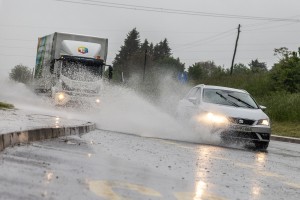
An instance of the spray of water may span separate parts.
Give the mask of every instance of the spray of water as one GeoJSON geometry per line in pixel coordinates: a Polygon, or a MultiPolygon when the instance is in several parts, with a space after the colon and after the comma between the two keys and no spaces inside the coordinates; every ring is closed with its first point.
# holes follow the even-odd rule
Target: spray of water
{"type": "Polygon", "coordinates": [[[51,100],[47,97],[36,96],[31,89],[22,84],[13,82],[6,79],[0,81],[0,101],[4,101],[13,104],[18,108],[30,113],[51,115],[74,119],[86,120],[96,123],[98,129],[102,129],[126,133],[135,134],[141,136],[192,142],[201,143],[218,144],[220,139],[217,135],[212,135],[208,129],[204,127],[199,128],[189,127],[177,120],[173,115],[177,101],[182,94],[178,92],[178,88],[172,88],[176,84],[172,82],[172,79],[166,78],[161,81],[160,97],[156,106],[148,100],[145,96],[140,95],[135,91],[125,87],[106,84],[103,91],[99,108],[87,109],[83,108],[79,110],[76,108],[61,108],[55,107],[51,100]],[[171,92],[175,89],[176,93],[171,92]]]}

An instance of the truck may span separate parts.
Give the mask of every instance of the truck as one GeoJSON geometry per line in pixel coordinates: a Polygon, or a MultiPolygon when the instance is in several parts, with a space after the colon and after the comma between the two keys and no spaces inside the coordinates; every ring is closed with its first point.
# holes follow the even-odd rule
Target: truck
{"type": "Polygon", "coordinates": [[[89,36],[55,32],[55,33],[38,38],[37,52],[35,69],[34,70],[34,89],[36,93],[50,96],[54,101],[56,105],[65,105],[74,102],[90,102],[94,104],[99,104],[101,92],[103,89],[103,81],[112,79],[112,68],[110,65],[106,65],[106,61],[108,48],[108,39],[89,36]],[[108,75],[105,79],[104,73],[108,75]]]}

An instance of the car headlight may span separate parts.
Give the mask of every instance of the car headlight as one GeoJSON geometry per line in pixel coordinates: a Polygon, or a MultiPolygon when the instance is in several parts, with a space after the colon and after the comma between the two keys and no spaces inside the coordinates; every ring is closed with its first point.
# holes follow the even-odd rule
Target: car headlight
{"type": "Polygon", "coordinates": [[[270,124],[268,119],[261,119],[260,121],[259,119],[257,125],[262,125],[269,126],[270,124]]]}
{"type": "Polygon", "coordinates": [[[210,113],[207,113],[199,117],[198,118],[199,121],[207,123],[223,124],[228,124],[229,122],[226,116],[214,114],[209,112],[210,113]]]}

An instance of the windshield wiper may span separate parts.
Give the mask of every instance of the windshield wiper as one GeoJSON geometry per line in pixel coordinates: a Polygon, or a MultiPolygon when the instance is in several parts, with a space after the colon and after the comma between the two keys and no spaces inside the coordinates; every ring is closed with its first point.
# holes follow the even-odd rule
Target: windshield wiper
{"type": "Polygon", "coordinates": [[[226,98],[226,97],[218,92],[215,93],[217,94],[222,98],[233,105],[237,107],[241,107],[240,106],[226,98]]]}
{"type": "Polygon", "coordinates": [[[248,107],[251,108],[255,108],[255,107],[244,101],[236,97],[229,94],[228,95],[228,96],[235,99],[244,104],[248,107]]]}

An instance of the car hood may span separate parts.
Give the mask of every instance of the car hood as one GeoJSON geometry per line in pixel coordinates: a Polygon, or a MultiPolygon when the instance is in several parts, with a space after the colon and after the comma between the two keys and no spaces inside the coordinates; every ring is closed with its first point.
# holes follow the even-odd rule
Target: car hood
{"type": "Polygon", "coordinates": [[[260,109],[252,109],[240,107],[227,106],[223,105],[206,103],[201,103],[200,107],[199,105],[201,111],[208,112],[210,112],[223,115],[230,117],[239,118],[256,120],[265,119],[269,119],[269,117],[260,109]]]}

